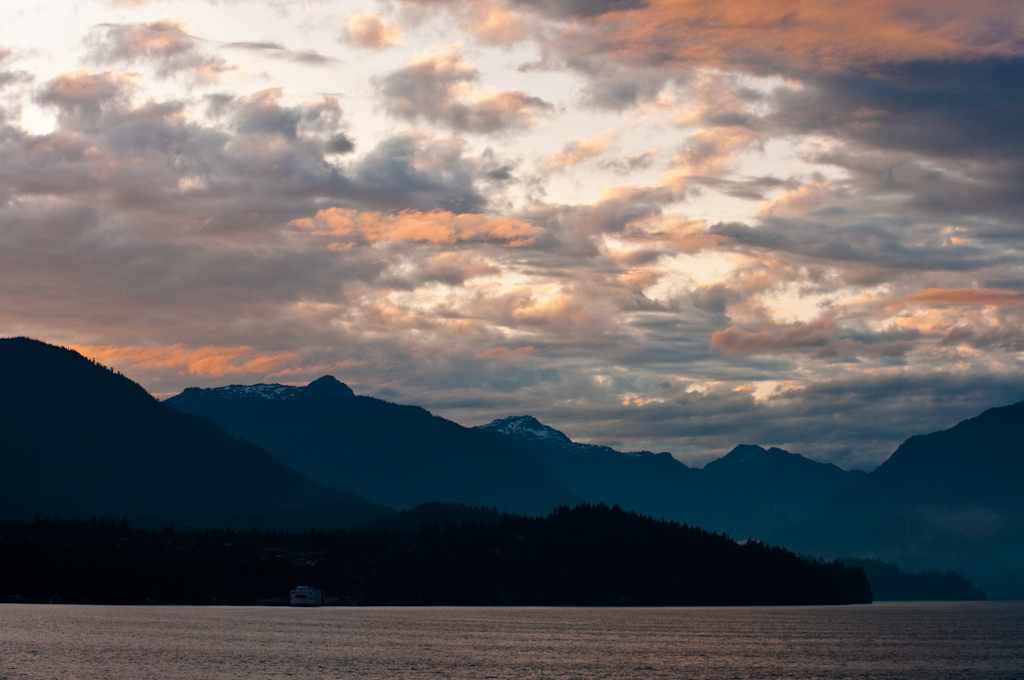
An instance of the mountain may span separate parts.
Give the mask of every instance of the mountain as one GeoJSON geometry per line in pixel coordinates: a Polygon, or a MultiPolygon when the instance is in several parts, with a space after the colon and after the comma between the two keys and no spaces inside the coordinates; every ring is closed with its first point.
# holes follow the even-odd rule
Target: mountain
{"type": "Polygon", "coordinates": [[[912,569],[938,569],[959,571],[995,598],[1024,598],[1024,401],[1015,405],[991,409],[948,430],[910,438],[899,447],[887,461],[803,522],[775,534],[774,539],[796,550],[810,554],[880,559],[912,569]]]}
{"type": "Polygon", "coordinates": [[[354,397],[354,393],[348,386],[331,376],[324,376],[304,386],[290,386],[278,384],[234,385],[206,389],[191,387],[165,402],[180,410],[191,411],[212,411],[225,406],[229,407],[239,402],[284,401],[302,398],[317,394],[329,395],[341,398],[354,397]]]}
{"type": "Polygon", "coordinates": [[[589,503],[615,505],[660,519],[673,519],[692,522],[692,513],[700,506],[700,499],[694,497],[694,481],[699,472],[688,467],[667,453],[656,454],[649,452],[622,453],[608,447],[574,443],[560,431],[542,424],[531,416],[517,416],[496,420],[475,429],[510,436],[519,442],[559,482],[589,503]]]}
{"type": "Polygon", "coordinates": [[[863,478],[867,474],[860,470],[844,470],[832,464],[819,462],[775,447],[767,449],[753,445],[739,445],[724,457],[710,462],[701,471],[718,501],[715,505],[716,522],[725,527],[745,528],[747,532],[735,535],[764,538],[779,529],[796,523],[822,507],[831,499],[863,478]]]}
{"type": "Polygon", "coordinates": [[[954,572],[940,572],[923,570],[917,573],[904,573],[895,565],[877,560],[847,558],[838,560],[850,567],[859,567],[865,572],[875,601],[971,601],[988,600],[987,595],[963,576],[954,572]]]}
{"type": "Polygon", "coordinates": [[[434,415],[419,407],[398,405],[370,397],[352,395],[351,390],[332,377],[325,376],[305,387],[293,388],[279,385],[235,386],[211,389],[190,388],[163,403],[185,412],[209,418],[232,434],[263,447],[280,461],[328,487],[350,489],[377,502],[405,510],[425,502],[458,503],[530,515],[545,514],[558,505],[575,505],[581,499],[568,491],[512,439],[499,434],[466,428],[434,415]]]}
{"type": "Polygon", "coordinates": [[[569,489],[591,503],[613,504],[654,517],[688,523],[741,538],[762,538],[809,515],[865,474],[860,471],[844,471],[834,465],[821,463],[775,448],[767,450],[757,446],[739,446],[726,456],[698,469],[688,467],[667,453],[636,452],[624,453],[607,447],[574,443],[563,433],[541,423],[531,416],[515,416],[496,420],[477,429],[505,434],[518,439],[549,472],[569,489]]]}
{"type": "MultiPolygon", "coordinates": [[[[349,526],[391,513],[390,509],[371,504],[357,494],[323,487],[278,462],[255,445],[239,441],[213,423],[190,417],[160,403],[134,382],[69,350],[26,338],[0,338],[0,424],[4,444],[0,448],[0,519],[27,519],[37,515],[63,518],[126,517],[138,525],[246,526],[252,516],[271,516],[301,510],[316,504],[333,515],[329,527],[349,526]]],[[[313,517],[295,528],[321,526],[313,517]]]]}

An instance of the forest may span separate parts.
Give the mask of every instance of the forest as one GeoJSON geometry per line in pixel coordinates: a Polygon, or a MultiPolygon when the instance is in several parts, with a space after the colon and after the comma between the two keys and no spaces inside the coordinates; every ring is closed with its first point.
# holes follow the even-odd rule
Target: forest
{"type": "Polygon", "coordinates": [[[504,515],[500,520],[445,524],[428,522],[408,531],[384,529],[294,532],[217,530],[138,529],[123,520],[39,520],[0,523],[0,595],[11,601],[68,603],[284,605],[290,589],[305,583],[322,589],[327,605],[497,605],[608,606],[771,605],[870,603],[871,589],[861,568],[803,560],[787,550],[752,541],[740,544],[727,537],[677,523],[653,520],[615,507],[583,505],[572,509],[563,507],[540,519],[504,515]]]}

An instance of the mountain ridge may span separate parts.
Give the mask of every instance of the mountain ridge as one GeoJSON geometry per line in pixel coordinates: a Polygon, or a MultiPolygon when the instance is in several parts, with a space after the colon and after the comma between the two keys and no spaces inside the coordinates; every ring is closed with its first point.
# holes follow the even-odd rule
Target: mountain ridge
{"type": "Polygon", "coordinates": [[[776,448],[766,450],[759,446],[740,445],[727,455],[700,468],[690,468],[667,452],[621,452],[606,446],[577,443],[561,432],[528,415],[497,419],[476,428],[505,434],[518,439],[555,477],[588,502],[613,504],[658,518],[684,522],[736,536],[764,539],[772,532],[806,517],[837,493],[864,475],[863,471],[845,471],[830,463],[823,463],[776,448]]]}
{"type": "Polygon", "coordinates": [[[27,338],[0,338],[0,428],[4,438],[0,461],[0,517],[26,519],[36,515],[57,517],[126,516],[141,525],[181,524],[223,526],[242,516],[285,511],[314,504],[324,504],[371,518],[387,512],[353,492],[324,488],[283,465],[255,445],[237,440],[211,421],[198,421],[158,402],[137,383],[70,350],[27,338]]]}
{"type": "Polygon", "coordinates": [[[578,504],[579,497],[563,488],[535,459],[503,435],[471,429],[432,414],[422,407],[396,404],[371,397],[307,391],[330,377],[326,375],[305,388],[273,392],[290,395],[286,398],[253,397],[238,389],[226,391],[193,389],[165,400],[168,406],[212,419],[232,434],[262,446],[282,462],[330,488],[350,488],[372,500],[402,510],[425,502],[460,503],[528,515],[545,513],[558,506],[578,504]]]}
{"type": "Polygon", "coordinates": [[[911,569],[949,569],[964,574],[994,598],[1024,598],[1024,401],[1008,406],[993,408],[947,429],[906,439],[888,460],[804,521],[775,533],[773,540],[806,554],[884,560],[911,569]]]}

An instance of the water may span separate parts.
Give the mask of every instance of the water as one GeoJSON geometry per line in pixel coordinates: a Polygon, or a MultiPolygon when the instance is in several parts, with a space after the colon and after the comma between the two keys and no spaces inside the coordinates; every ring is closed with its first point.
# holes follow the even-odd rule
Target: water
{"type": "Polygon", "coordinates": [[[717,679],[804,678],[856,678],[916,680],[1024,678],[1024,603],[884,603],[849,607],[586,609],[511,608],[275,608],[0,605],[0,679],[92,680],[275,678],[583,678],[713,678],[717,679]]]}

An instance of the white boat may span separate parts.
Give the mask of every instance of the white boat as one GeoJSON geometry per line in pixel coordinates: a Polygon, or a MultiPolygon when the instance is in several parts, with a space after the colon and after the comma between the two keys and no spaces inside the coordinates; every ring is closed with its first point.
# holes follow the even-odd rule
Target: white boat
{"type": "Polygon", "coordinates": [[[322,606],[322,592],[314,587],[303,585],[291,591],[290,596],[290,606],[322,606]]]}

